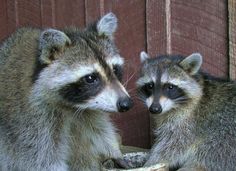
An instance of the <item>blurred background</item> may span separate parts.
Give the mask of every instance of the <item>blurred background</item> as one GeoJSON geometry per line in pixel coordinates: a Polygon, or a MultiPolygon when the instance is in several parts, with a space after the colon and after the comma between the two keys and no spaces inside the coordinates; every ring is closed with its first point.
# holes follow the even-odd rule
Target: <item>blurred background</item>
{"type": "Polygon", "coordinates": [[[118,29],[115,36],[115,40],[121,54],[126,60],[125,72],[123,82],[132,96],[135,102],[133,109],[126,113],[118,114],[111,116],[119,129],[123,144],[145,148],[149,148],[151,144],[151,137],[150,118],[147,110],[137,97],[135,89],[135,81],[137,78],[140,64],[139,55],[142,50],[146,51],[152,56],[159,54],[177,54],[188,55],[194,52],[200,52],[204,58],[203,69],[208,72],[216,76],[232,78],[236,78],[236,0],[132,0],[0,0],[0,41],[2,41],[19,27],[26,26],[45,28],[51,27],[60,29],[69,26],[76,26],[82,28],[89,24],[108,12],[113,12],[118,17],[118,29]]]}

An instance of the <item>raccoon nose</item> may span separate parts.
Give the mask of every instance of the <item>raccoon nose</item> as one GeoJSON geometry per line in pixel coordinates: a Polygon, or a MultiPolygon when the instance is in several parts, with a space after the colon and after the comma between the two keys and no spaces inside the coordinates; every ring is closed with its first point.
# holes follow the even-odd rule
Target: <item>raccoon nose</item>
{"type": "Polygon", "coordinates": [[[117,103],[117,107],[119,112],[123,112],[127,111],[133,106],[133,102],[132,101],[129,97],[124,97],[126,98],[120,98],[117,103]]]}
{"type": "Polygon", "coordinates": [[[153,114],[160,114],[162,111],[162,107],[160,105],[156,105],[152,104],[149,109],[149,111],[153,114]]]}

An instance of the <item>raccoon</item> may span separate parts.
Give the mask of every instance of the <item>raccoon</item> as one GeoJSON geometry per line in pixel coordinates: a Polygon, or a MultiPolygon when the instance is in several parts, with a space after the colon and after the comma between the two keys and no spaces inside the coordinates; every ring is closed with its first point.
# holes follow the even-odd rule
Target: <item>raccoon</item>
{"type": "Polygon", "coordinates": [[[2,43],[0,50],[0,135],[0,171],[7,171],[17,170],[24,171],[61,171],[74,170],[79,171],[100,170],[101,162],[107,158],[119,159],[122,157],[115,128],[110,120],[108,112],[124,112],[130,109],[132,105],[132,101],[129,95],[121,83],[122,75],[122,69],[124,60],[120,55],[114,43],[114,33],[117,27],[117,18],[113,13],[109,13],[83,30],[76,28],[68,28],[60,31],[55,29],[50,29],[42,30],[34,28],[21,28],[2,43]]]}
{"type": "Polygon", "coordinates": [[[156,125],[155,132],[156,139],[145,164],[147,166],[161,162],[168,163],[170,170],[186,170],[229,171],[236,170],[236,86],[234,82],[213,77],[200,70],[202,63],[202,56],[198,53],[193,53],[187,57],[171,55],[165,55],[154,58],[150,58],[147,53],[141,52],[140,57],[142,64],[141,73],[137,83],[139,96],[148,108],[154,119],[156,125]]]}

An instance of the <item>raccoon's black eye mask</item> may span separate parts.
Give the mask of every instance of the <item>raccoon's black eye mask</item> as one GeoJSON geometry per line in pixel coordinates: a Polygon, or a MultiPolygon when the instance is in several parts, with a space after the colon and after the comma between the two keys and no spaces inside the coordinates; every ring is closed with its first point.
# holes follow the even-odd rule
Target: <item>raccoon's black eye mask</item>
{"type": "Polygon", "coordinates": [[[61,88],[60,91],[59,90],[61,96],[66,100],[70,102],[78,103],[82,103],[91,98],[96,96],[103,88],[104,87],[104,83],[99,74],[97,73],[93,73],[91,74],[85,75],[84,77],[80,78],[77,82],[71,83],[61,88]]]}
{"type": "Polygon", "coordinates": [[[164,96],[165,96],[171,99],[175,99],[180,97],[185,96],[185,95],[184,91],[177,86],[169,83],[165,84],[164,84],[162,88],[162,89],[164,96]]]}
{"type": "Polygon", "coordinates": [[[140,88],[141,93],[148,97],[151,96],[152,92],[153,94],[154,84],[153,82],[152,82],[148,82],[150,83],[147,83],[143,86],[140,88]]]}
{"type": "Polygon", "coordinates": [[[168,83],[166,85],[165,83],[162,87],[162,91],[163,95],[170,99],[174,100],[176,104],[177,103],[182,104],[187,102],[189,99],[189,98],[183,89],[182,89],[175,85],[168,83]]]}
{"type": "Polygon", "coordinates": [[[88,84],[96,84],[99,80],[100,79],[98,74],[96,73],[91,73],[93,74],[89,74],[83,77],[85,83],[86,82],[88,84]]]}
{"type": "Polygon", "coordinates": [[[123,69],[121,65],[113,65],[113,71],[116,76],[120,82],[121,80],[122,82],[123,73],[123,69]]]}
{"type": "Polygon", "coordinates": [[[147,83],[143,86],[140,88],[140,92],[146,96],[146,97],[150,97],[154,92],[154,88],[166,97],[173,100],[184,97],[186,97],[186,95],[182,89],[175,85],[168,83],[165,84],[158,87],[155,87],[154,83],[152,82],[148,82],[150,83],[147,83]]]}

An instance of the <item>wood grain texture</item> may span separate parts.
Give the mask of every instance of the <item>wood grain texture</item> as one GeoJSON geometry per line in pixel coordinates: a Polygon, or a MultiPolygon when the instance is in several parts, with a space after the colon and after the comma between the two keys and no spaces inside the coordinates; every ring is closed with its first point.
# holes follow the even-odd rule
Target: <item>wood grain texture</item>
{"type": "Polygon", "coordinates": [[[7,28],[8,34],[7,36],[11,34],[13,32],[14,32],[17,27],[19,23],[18,15],[17,0],[16,1],[14,0],[7,0],[7,28]]]}
{"type": "Polygon", "coordinates": [[[72,0],[68,1],[62,0],[55,0],[55,26],[59,28],[62,28],[70,26],[84,27],[85,25],[85,1],[83,0],[72,0]]]}
{"type": "Polygon", "coordinates": [[[86,24],[87,25],[92,22],[93,22],[99,18],[102,14],[104,9],[104,5],[103,1],[99,0],[96,1],[92,0],[85,0],[85,12],[86,20],[85,18],[86,24]]]}
{"type": "Polygon", "coordinates": [[[1,0],[0,9],[0,22],[1,26],[0,27],[0,40],[1,40],[7,37],[8,33],[7,26],[8,21],[7,16],[7,0],[1,0]]]}
{"type": "Polygon", "coordinates": [[[147,0],[146,21],[147,19],[147,49],[150,55],[154,56],[157,54],[177,54],[188,55],[197,51],[201,53],[204,57],[203,67],[205,71],[217,76],[228,77],[228,56],[227,50],[228,46],[227,39],[227,5],[224,0],[209,0],[205,1],[199,0],[162,0],[158,1],[152,0],[147,0]],[[213,58],[215,62],[211,62],[213,58]]]}
{"type": "Polygon", "coordinates": [[[166,54],[167,52],[167,36],[166,19],[167,21],[166,14],[166,0],[147,0],[146,3],[146,19],[147,39],[147,52],[152,56],[154,56],[158,54],[166,54]]]}
{"type": "Polygon", "coordinates": [[[111,11],[117,15],[118,21],[118,29],[115,35],[115,40],[121,54],[125,59],[125,69],[123,81],[131,95],[134,100],[134,106],[129,112],[114,116],[114,121],[119,127],[123,142],[123,144],[128,145],[141,147],[146,148],[150,148],[149,122],[149,118],[147,110],[141,102],[136,98],[135,83],[137,76],[140,64],[139,55],[142,50],[146,50],[146,38],[145,7],[145,1],[141,0],[123,1],[116,1],[104,0],[104,11],[100,11],[103,13],[106,13],[111,11]]]}
{"type": "Polygon", "coordinates": [[[16,13],[17,17],[16,23],[17,21],[17,27],[29,26],[34,27],[41,27],[41,5],[40,0],[17,0],[19,1],[14,1],[16,2],[17,14],[16,13]]]}
{"type": "Polygon", "coordinates": [[[228,46],[227,37],[227,5],[224,0],[210,0],[206,1],[196,0],[197,1],[189,0],[171,0],[171,31],[172,49],[173,53],[177,54],[188,55],[194,52],[200,52],[203,56],[203,69],[208,72],[212,74],[217,76],[228,77],[228,56],[227,50],[228,46]]]}
{"type": "Polygon", "coordinates": [[[44,28],[51,27],[55,27],[56,23],[55,25],[55,0],[41,0],[41,19],[42,27],[44,28]]]}
{"type": "Polygon", "coordinates": [[[234,0],[228,0],[228,5],[229,23],[229,60],[230,60],[229,64],[230,70],[229,69],[230,74],[230,78],[235,80],[236,78],[236,1],[234,0]]]}

